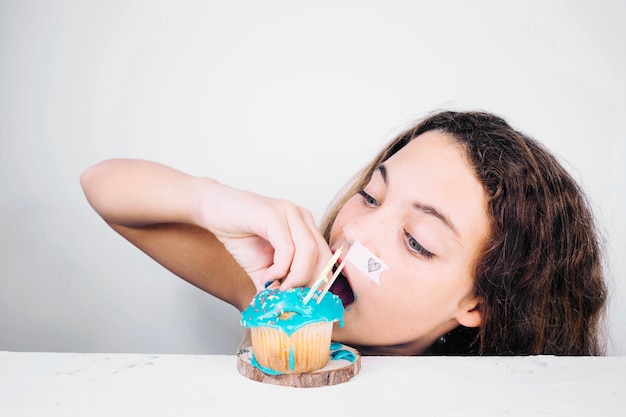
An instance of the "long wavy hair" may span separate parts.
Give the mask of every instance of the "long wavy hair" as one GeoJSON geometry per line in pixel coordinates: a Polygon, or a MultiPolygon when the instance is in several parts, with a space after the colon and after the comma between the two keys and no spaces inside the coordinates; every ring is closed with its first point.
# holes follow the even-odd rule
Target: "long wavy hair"
{"type": "Polygon", "coordinates": [[[526,355],[535,354],[574,355],[599,355],[604,353],[603,330],[603,317],[608,291],[604,281],[601,242],[590,206],[580,187],[551,153],[535,140],[514,129],[502,118],[485,112],[461,112],[443,111],[431,115],[396,137],[359,174],[329,208],[322,225],[322,233],[328,240],[333,222],[345,202],[368,183],[375,168],[423,133],[434,130],[448,133],[462,150],[486,194],[491,233],[480,253],[474,267],[474,292],[479,297],[482,322],[478,328],[459,327],[441,338],[426,352],[433,354],[526,355]]]}

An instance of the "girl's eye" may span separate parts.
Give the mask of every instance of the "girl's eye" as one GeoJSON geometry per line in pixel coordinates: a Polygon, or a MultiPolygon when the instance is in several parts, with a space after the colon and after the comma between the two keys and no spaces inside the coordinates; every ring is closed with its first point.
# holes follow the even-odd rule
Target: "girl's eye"
{"type": "Polygon", "coordinates": [[[407,232],[405,232],[405,237],[407,245],[410,251],[418,254],[428,259],[432,259],[435,255],[429,251],[422,246],[416,239],[407,232]]]}
{"type": "Polygon", "coordinates": [[[363,190],[361,190],[357,193],[362,196],[364,204],[367,206],[374,207],[380,206],[380,202],[379,202],[374,198],[363,190]]]}

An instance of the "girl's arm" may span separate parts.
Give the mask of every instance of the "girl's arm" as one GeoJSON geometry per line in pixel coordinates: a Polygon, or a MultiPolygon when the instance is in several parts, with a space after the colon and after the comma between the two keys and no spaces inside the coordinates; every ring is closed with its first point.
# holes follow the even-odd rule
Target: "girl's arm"
{"type": "Polygon", "coordinates": [[[308,284],[314,274],[330,256],[330,250],[319,233],[309,212],[287,201],[272,199],[228,187],[212,179],[195,177],[150,161],[118,159],[103,161],[86,170],[81,177],[81,185],[90,204],[113,229],[169,270],[192,284],[241,309],[245,308],[257,290],[261,289],[266,281],[287,277],[282,284],[283,288],[308,284]]]}

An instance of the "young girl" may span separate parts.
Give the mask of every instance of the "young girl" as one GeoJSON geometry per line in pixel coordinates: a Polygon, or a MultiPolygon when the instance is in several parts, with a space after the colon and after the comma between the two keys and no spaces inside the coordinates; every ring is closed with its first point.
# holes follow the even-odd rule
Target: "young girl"
{"type": "Polygon", "coordinates": [[[366,277],[363,271],[348,263],[331,289],[345,304],[344,326],[334,328],[333,339],[359,348],[363,354],[517,354],[597,355],[603,353],[600,324],[606,300],[600,249],[591,211],[578,185],[549,152],[495,115],[477,112],[439,112],[425,119],[390,142],[332,205],[319,232],[310,212],[287,201],[273,199],[229,187],[211,179],[191,176],[152,162],[135,160],[112,160],[101,162],[84,172],[80,180],[90,203],[102,217],[116,231],[175,274],[241,310],[245,308],[256,292],[272,282],[282,289],[311,285],[334,251],[359,243],[387,265],[378,283],[366,277]]]}

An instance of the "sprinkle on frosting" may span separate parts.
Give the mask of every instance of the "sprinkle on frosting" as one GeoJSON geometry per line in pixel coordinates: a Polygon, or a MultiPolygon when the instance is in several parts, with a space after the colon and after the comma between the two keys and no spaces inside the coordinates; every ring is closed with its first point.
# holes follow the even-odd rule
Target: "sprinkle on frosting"
{"type": "Polygon", "coordinates": [[[312,323],[324,321],[338,321],[342,327],[344,310],[341,300],[332,293],[328,293],[324,296],[319,304],[313,301],[304,305],[303,300],[308,292],[308,288],[301,287],[281,291],[277,289],[267,289],[258,293],[247,308],[242,312],[241,323],[245,328],[264,326],[281,329],[290,335],[300,328],[312,323]]]}

